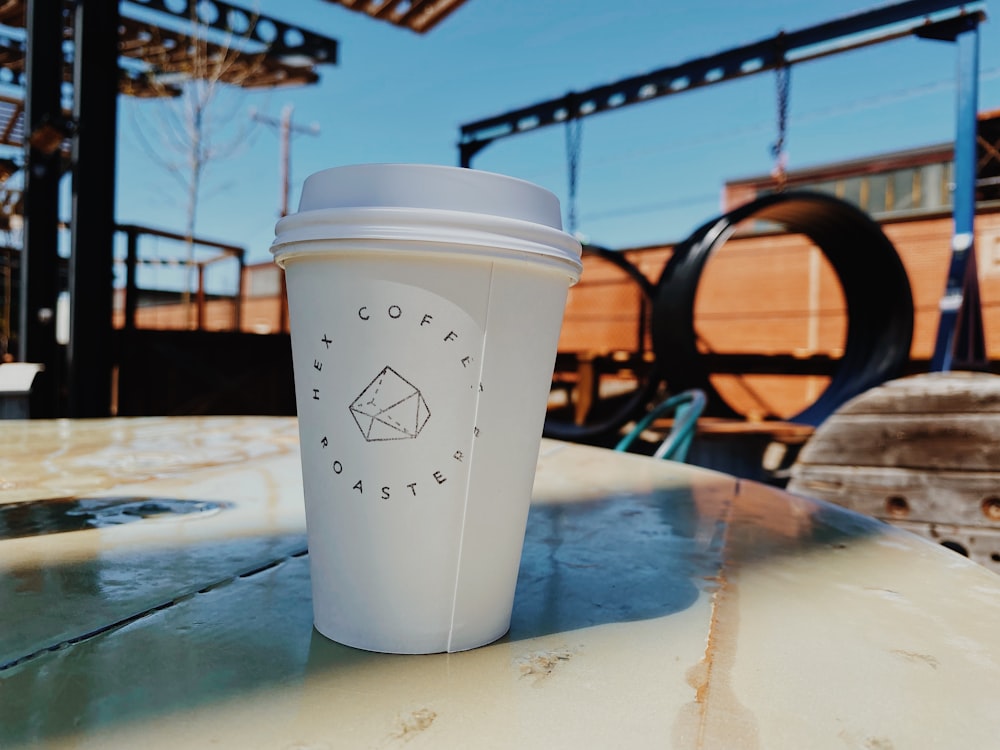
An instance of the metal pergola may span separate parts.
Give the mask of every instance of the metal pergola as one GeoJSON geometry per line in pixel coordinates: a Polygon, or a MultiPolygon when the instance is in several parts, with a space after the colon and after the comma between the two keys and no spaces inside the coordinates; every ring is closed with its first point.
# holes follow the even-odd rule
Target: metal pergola
{"type": "MultiPolygon", "coordinates": [[[[190,56],[194,45],[207,43],[209,53],[223,45],[238,56],[229,83],[249,89],[311,84],[319,80],[318,66],[337,63],[338,43],[334,39],[221,0],[8,0],[0,3],[0,86],[9,92],[0,96],[0,144],[23,148],[24,242],[21,259],[18,359],[45,365],[32,392],[31,416],[101,417],[109,415],[112,387],[112,283],[115,186],[117,95],[144,97],[176,95],[185,81],[199,76],[190,56]],[[70,341],[64,367],[55,336],[55,311],[59,288],[57,240],[60,180],[68,165],[72,175],[71,246],[69,263],[70,341]]],[[[426,33],[465,1],[453,0],[325,0],[417,33],[426,33]]]]}

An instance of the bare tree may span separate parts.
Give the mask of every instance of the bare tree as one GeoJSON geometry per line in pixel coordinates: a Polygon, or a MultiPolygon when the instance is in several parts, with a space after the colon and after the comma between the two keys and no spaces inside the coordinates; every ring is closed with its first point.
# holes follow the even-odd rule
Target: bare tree
{"type": "Polygon", "coordinates": [[[146,154],[179,184],[184,193],[185,226],[183,231],[187,246],[187,278],[182,294],[191,325],[190,293],[194,277],[194,249],[199,207],[208,167],[215,162],[234,157],[246,149],[253,120],[236,115],[244,110],[233,100],[246,95],[242,87],[264,64],[264,52],[246,52],[255,19],[243,32],[220,32],[200,22],[196,14],[197,4],[193,3],[190,31],[154,41],[149,46],[158,52],[149,57],[151,67],[145,81],[158,100],[157,106],[135,102],[130,109],[133,115],[133,131],[146,154]],[[184,55],[179,53],[178,45],[185,45],[184,55]]]}

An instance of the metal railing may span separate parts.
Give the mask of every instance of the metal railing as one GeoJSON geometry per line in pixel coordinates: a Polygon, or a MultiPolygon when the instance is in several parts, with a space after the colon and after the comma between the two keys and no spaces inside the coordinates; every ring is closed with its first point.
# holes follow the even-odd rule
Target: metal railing
{"type": "Polygon", "coordinates": [[[240,331],[244,281],[245,249],[236,245],[200,238],[190,238],[178,233],[135,225],[117,225],[116,230],[125,235],[125,257],[115,259],[116,265],[124,264],[124,296],[122,329],[133,330],[140,326],[140,310],[144,296],[148,307],[157,299],[162,314],[158,316],[162,322],[158,327],[203,330],[208,328],[208,311],[210,303],[221,301],[232,308],[229,323],[223,330],[240,331]],[[209,292],[206,274],[213,265],[232,260],[236,261],[235,278],[230,280],[228,292],[209,292]],[[179,290],[140,285],[140,268],[167,268],[179,290]],[[141,239],[150,237],[179,243],[180,253],[176,252],[167,257],[143,256],[140,251],[141,239]]]}

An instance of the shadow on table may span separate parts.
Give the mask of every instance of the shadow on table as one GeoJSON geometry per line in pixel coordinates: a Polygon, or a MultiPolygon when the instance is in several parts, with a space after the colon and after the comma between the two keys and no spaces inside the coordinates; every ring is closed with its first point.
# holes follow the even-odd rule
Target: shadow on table
{"type": "MultiPolygon", "coordinates": [[[[278,543],[286,556],[265,567],[240,573],[105,632],[41,653],[0,672],[5,697],[0,703],[0,746],[6,747],[112,728],[141,733],[147,720],[175,716],[180,728],[188,711],[203,716],[227,711],[255,693],[278,690],[275,695],[291,694],[313,679],[351,680],[395,673],[400,664],[426,658],[426,670],[454,668],[462,653],[444,658],[368,654],[327,641],[312,630],[307,556],[290,552],[294,539],[258,540],[263,545],[278,543]]],[[[882,524],[835,507],[796,498],[757,484],[722,480],[696,488],[655,490],[642,494],[618,494],[586,501],[534,505],[529,517],[509,639],[518,640],[601,625],[664,617],[690,607],[704,590],[739,567],[780,556],[811,554],[828,547],[849,548],[854,540],[882,533],[882,524]]],[[[128,575],[121,565],[95,579],[96,587],[112,585],[107,573],[128,575]]],[[[48,573],[72,577],[76,568],[69,564],[48,573]]]]}
{"type": "Polygon", "coordinates": [[[669,615],[689,607],[698,598],[702,578],[713,575],[721,563],[721,527],[699,521],[698,508],[688,490],[663,490],[644,495],[623,495],[590,502],[533,506],[528,520],[509,638],[515,640],[610,623],[649,619],[669,615]]]}
{"type": "Polygon", "coordinates": [[[793,495],[756,482],[732,479],[720,475],[718,480],[706,480],[693,487],[654,490],[643,494],[616,495],[587,502],[534,505],[529,516],[509,638],[516,640],[592,626],[649,619],[669,615],[693,605],[700,592],[722,580],[731,579],[741,567],[779,557],[790,559],[824,550],[848,548],[853,541],[879,535],[888,528],[883,522],[832,505],[793,495]]]}

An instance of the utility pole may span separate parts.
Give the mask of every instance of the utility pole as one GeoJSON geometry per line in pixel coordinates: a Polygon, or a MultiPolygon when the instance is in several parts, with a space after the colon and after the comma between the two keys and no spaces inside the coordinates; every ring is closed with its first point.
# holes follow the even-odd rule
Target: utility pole
{"type": "Polygon", "coordinates": [[[255,109],[251,109],[250,116],[252,120],[277,128],[279,135],[279,172],[280,200],[279,215],[283,217],[289,214],[290,166],[290,145],[292,133],[301,133],[317,136],[320,131],[319,124],[314,122],[307,126],[298,125],[293,122],[293,106],[289,104],[283,108],[279,119],[260,114],[255,109]]]}
{"type": "MultiPolygon", "coordinates": [[[[252,120],[277,128],[279,135],[279,182],[280,194],[279,217],[286,217],[289,212],[291,134],[294,132],[317,136],[320,131],[319,124],[314,122],[307,126],[296,125],[292,118],[294,107],[287,103],[283,108],[279,119],[260,114],[254,108],[249,112],[252,120]]],[[[288,322],[287,297],[285,277],[283,272],[279,274],[281,295],[279,315],[279,331],[283,332],[288,330],[288,322]]]]}

